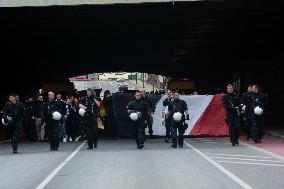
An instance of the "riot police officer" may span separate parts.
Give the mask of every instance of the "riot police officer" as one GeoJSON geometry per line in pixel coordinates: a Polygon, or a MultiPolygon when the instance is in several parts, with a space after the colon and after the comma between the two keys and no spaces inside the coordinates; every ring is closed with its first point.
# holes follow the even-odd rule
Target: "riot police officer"
{"type": "Polygon", "coordinates": [[[153,137],[153,131],[152,127],[153,121],[153,116],[155,111],[155,107],[151,100],[150,100],[149,96],[146,96],[145,90],[142,90],[141,93],[142,100],[148,105],[150,113],[148,116],[147,114],[145,119],[146,119],[147,126],[149,130],[149,133],[150,137],[153,137]]]}
{"type": "Polygon", "coordinates": [[[239,99],[238,95],[234,92],[234,88],[232,84],[228,84],[227,87],[227,94],[222,97],[222,102],[223,106],[226,110],[226,116],[225,120],[229,128],[230,141],[232,144],[232,146],[238,145],[240,123],[239,116],[240,116],[239,109],[239,99]]]}
{"type": "Polygon", "coordinates": [[[99,116],[99,114],[100,100],[94,96],[94,92],[91,88],[87,89],[87,96],[81,99],[80,102],[79,107],[85,110],[85,112],[82,118],[82,123],[86,129],[88,141],[88,148],[86,149],[90,149],[97,148],[97,140],[98,124],[97,120],[99,116]]]}
{"type": "Polygon", "coordinates": [[[251,93],[249,100],[248,98],[250,108],[248,114],[250,115],[248,115],[252,121],[251,128],[251,136],[255,143],[261,143],[262,136],[263,136],[264,116],[264,112],[268,104],[268,99],[267,94],[263,93],[259,91],[259,86],[257,85],[253,85],[252,90],[252,95],[251,93]]]}
{"type": "Polygon", "coordinates": [[[187,125],[185,122],[185,120],[189,120],[188,108],[186,103],[185,101],[180,99],[180,96],[178,91],[175,91],[173,95],[174,100],[170,102],[168,108],[167,119],[170,119],[171,117],[171,127],[172,139],[172,143],[171,147],[176,148],[178,144],[180,148],[183,148],[184,136],[185,130],[187,129],[187,125]],[[179,133],[179,135],[177,135],[177,130],[179,133]]]}
{"type": "Polygon", "coordinates": [[[247,92],[243,94],[242,98],[240,99],[241,101],[241,105],[240,105],[244,126],[244,130],[246,134],[247,138],[248,141],[251,136],[251,127],[252,123],[251,116],[249,116],[249,111],[251,108],[248,101],[252,93],[252,85],[249,85],[247,89],[247,92]]]}
{"type": "Polygon", "coordinates": [[[59,137],[60,121],[62,118],[62,111],[63,113],[62,106],[54,99],[55,95],[53,92],[49,92],[48,95],[48,101],[43,104],[42,112],[41,125],[44,125],[45,123],[47,134],[48,134],[48,138],[50,145],[50,151],[55,150],[57,151],[59,147],[59,137]]]}
{"type": "Polygon", "coordinates": [[[62,118],[59,123],[60,125],[59,138],[62,138],[64,143],[65,142],[67,141],[66,130],[65,122],[66,122],[68,115],[67,109],[68,111],[68,105],[66,105],[66,103],[62,98],[62,97],[61,93],[57,93],[56,95],[56,99],[55,101],[59,104],[62,111],[62,118]]]}
{"type": "Polygon", "coordinates": [[[166,137],[165,141],[166,143],[170,143],[171,133],[171,117],[167,117],[166,115],[168,111],[168,106],[171,101],[174,100],[172,96],[172,94],[171,90],[167,90],[166,94],[167,96],[167,98],[163,101],[163,105],[165,108],[165,123],[166,133],[166,137]]]}
{"type": "Polygon", "coordinates": [[[9,94],[9,101],[5,106],[3,112],[3,121],[2,121],[8,128],[12,146],[14,155],[16,152],[17,154],[18,145],[21,133],[22,125],[22,121],[24,112],[24,108],[23,104],[18,101],[17,102],[16,96],[15,94],[11,94],[10,96],[9,94]]]}
{"type": "Polygon", "coordinates": [[[137,91],[135,94],[135,100],[131,101],[128,106],[128,112],[133,123],[134,136],[135,136],[137,147],[138,149],[142,149],[144,147],[145,137],[145,122],[147,117],[150,114],[148,105],[143,99],[142,101],[141,92],[137,91]]]}

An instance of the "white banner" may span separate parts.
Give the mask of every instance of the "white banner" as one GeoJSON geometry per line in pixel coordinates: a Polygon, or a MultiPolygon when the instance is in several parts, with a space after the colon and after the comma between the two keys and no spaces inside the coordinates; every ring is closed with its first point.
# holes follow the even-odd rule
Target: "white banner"
{"type": "MultiPolygon", "coordinates": [[[[196,123],[211,101],[213,97],[213,95],[198,95],[190,96],[184,95],[186,96],[181,96],[181,99],[185,100],[187,104],[189,110],[189,114],[190,120],[186,122],[189,126],[185,133],[185,135],[189,135],[189,134],[196,123]]],[[[160,100],[156,106],[155,113],[153,119],[153,129],[154,135],[164,136],[166,131],[165,127],[162,123],[162,113],[165,108],[163,105],[163,101],[166,97],[167,96],[163,96],[160,100]]]]}

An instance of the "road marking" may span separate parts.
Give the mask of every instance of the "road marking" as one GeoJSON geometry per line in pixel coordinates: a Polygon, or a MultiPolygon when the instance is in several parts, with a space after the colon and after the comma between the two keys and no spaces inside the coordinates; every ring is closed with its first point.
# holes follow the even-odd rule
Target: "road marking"
{"type": "Polygon", "coordinates": [[[219,160],[216,162],[223,163],[227,163],[236,164],[240,164],[255,165],[260,165],[269,166],[284,167],[284,165],[282,164],[271,164],[261,163],[247,162],[239,162],[225,161],[219,161],[219,160]]]}
{"type": "Polygon", "coordinates": [[[212,157],[210,158],[217,159],[221,159],[230,160],[234,160],[249,161],[253,161],[268,162],[280,162],[284,163],[283,161],[275,160],[271,160],[257,159],[248,159],[238,158],[234,158],[220,157],[212,157]]]}
{"type": "Polygon", "coordinates": [[[209,142],[211,141],[203,142],[203,141],[200,143],[212,144],[216,144],[218,142],[209,142]]]}
{"type": "Polygon", "coordinates": [[[266,159],[270,158],[274,158],[273,157],[259,156],[254,156],[240,155],[226,154],[220,154],[216,153],[218,154],[214,153],[205,153],[208,155],[223,156],[228,156],[237,157],[241,157],[256,158],[268,158],[266,159]]]}
{"type": "Polygon", "coordinates": [[[261,148],[257,147],[251,145],[240,141],[239,143],[245,146],[247,146],[258,151],[267,154],[265,155],[269,155],[277,159],[284,161],[284,157],[274,153],[261,148]]]}
{"type": "Polygon", "coordinates": [[[37,189],[43,189],[56,175],[73,157],[79,152],[81,148],[85,145],[86,141],[84,141],[75,151],[71,153],[69,157],[66,158],[56,169],[41,182],[36,188],[37,189]]]}
{"type": "Polygon", "coordinates": [[[185,142],[185,144],[198,154],[206,160],[217,168],[221,171],[228,176],[238,184],[244,188],[245,189],[253,189],[253,187],[252,187],[240,179],[224,167],[206,155],[199,150],[197,149],[187,142],[185,142]]]}

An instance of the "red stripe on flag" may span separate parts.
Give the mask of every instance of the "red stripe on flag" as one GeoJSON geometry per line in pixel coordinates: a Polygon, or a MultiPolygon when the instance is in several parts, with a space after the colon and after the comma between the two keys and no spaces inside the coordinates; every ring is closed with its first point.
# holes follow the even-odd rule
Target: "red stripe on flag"
{"type": "Polygon", "coordinates": [[[224,120],[226,112],[222,106],[221,100],[223,96],[222,94],[218,94],[220,95],[215,95],[201,116],[194,126],[192,130],[189,135],[192,136],[204,135],[215,136],[223,136],[228,135],[228,128],[224,120]]]}

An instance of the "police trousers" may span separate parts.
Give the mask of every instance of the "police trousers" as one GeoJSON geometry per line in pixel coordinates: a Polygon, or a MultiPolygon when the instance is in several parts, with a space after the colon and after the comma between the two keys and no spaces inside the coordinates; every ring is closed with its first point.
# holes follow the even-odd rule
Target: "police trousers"
{"type": "Polygon", "coordinates": [[[60,126],[59,121],[56,121],[52,119],[51,119],[46,122],[46,130],[48,137],[49,142],[50,144],[50,148],[58,148],[59,146],[59,138],[60,126]]]}
{"type": "Polygon", "coordinates": [[[171,122],[171,127],[172,141],[172,145],[177,146],[177,145],[182,146],[184,141],[184,136],[183,136],[185,132],[183,124],[185,122],[182,120],[179,122],[175,122],[173,119],[171,122]],[[178,131],[178,135],[177,133],[178,131]]]}
{"type": "Polygon", "coordinates": [[[98,126],[97,117],[93,115],[89,116],[85,115],[87,116],[84,116],[82,122],[84,127],[85,127],[88,141],[88,145],[91,149],[92,148],[97,145],[98,137],[98,126]]]}
{"type": "Polygon", "coordinates": [[[21,121],[16,121],[11,125],[9,127],[9,135],[11,136],[9,136],[11,140],[11,145],[12,143],[13,150],[17,150],[19,141],[21,136],[19,135],[21,135],[22,123],[21,121]]]}
{"type": "Polygon", "coordinates": [[[144,119],[140,119],[138,120],[134,122],[133,121],[133,126],[134,134],[136,141],[137,145],[143,145],[145,141],[145,121],[144,119]]]}
{"type": "Polygon", "coordinates": [[[240,123],[240,119],[238,115],[236,114],[230,114],[228,115],[227,113],[227,118],[226,118],[229,129],[230,142],[233,144],[234,144],[238,143],[239,135],[240,123]]]}

